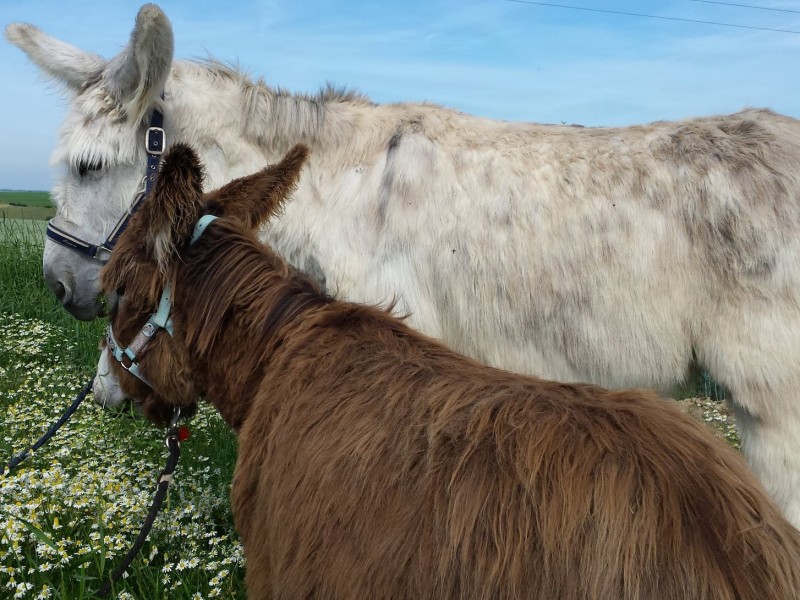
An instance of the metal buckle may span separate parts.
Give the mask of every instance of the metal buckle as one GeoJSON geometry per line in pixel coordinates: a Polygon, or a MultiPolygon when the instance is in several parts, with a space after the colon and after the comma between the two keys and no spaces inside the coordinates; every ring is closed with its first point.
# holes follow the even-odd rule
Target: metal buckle
{"type": "Polygon", "coordinates": [[[112,329],[110,323],[107,328],[106,337],[106,341],[109,351],[113,354],[116,352],[117,348],[113,334],[112,329]]]}
{"type": "Polygon", "coordinates": [[[164,129],[160,127],[151,127],[147,129],[146,138],[146,151],[150,154],[159,156],[164,153],[166,144],[166,138],[164,129]],[[151,137],[151,134],[156,134],[151,137]]]}
{"type": "Polygon", "coordinates": [[[112,249],[104,245],[106,244],[100,244],[97,248],[94,254],[93,253],[93,258],[99,261],[104,264],[109,261],[112,254],[112,249]]]}

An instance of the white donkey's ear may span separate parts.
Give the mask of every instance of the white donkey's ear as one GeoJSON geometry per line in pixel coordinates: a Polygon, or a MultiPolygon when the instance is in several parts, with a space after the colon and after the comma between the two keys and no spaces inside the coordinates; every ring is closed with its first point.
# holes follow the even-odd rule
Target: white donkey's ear
{"type": "Polygon", "coordinates": [[[83,51],[71,45],[51,37],[32,25],[23,23],[15,23],[7,26],[5,30],[5,34],[8,41],[23,50],[34,63],[47,75],[64,83],[70,91],[75,92],[79,91],[85,83],[100,72],[106,64],[105,60],[98,55],[83,51]]]}
{"type": "Polygon", "coordinates": [[[9,24],[5,31],[7,39],[26,53],[31,60],[49,76],[65,83],[70,91],[79,92],[87,82],[98,76],[101,72],[111,95],[134,122],[140,121],[157,100],[162,91],[170,70],[174,51],[173,34],[171,24],[159,7],[153,4],[145,4],[139,11],[129,43],[119,55],[108,61],[98,55],[86,52],[50,36],[30,24],[9,24]]]}
{"type": "Polygon", "coordinates": [[[136,122],[142,119],[161,93],[170,71],[174,50],[173,32],[170,22],[158,6],[146,3],[139,11],[130,40],[126,48],[108,63],[105,74],[105,82],[114,98],[123,106],[128,116],[136,122]]]}

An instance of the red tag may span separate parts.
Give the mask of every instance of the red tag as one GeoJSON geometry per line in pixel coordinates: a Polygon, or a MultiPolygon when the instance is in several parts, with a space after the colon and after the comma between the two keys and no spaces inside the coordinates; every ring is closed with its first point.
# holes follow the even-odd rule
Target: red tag
{"type": "Polygon", "coordinates": [[[178,437],[181,442],[188,440],[190,436],[190,432],[188,427],[186,426],[181,426],[179,427],[178,428],[178,437]]]}

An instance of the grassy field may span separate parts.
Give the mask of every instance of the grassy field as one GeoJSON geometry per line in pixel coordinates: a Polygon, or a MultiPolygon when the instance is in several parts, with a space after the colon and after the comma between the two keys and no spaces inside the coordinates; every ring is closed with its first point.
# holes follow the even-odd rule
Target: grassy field
{"type": "MultiPolygon", "coordinates": [[[[124,556],[143,522],[155,489],[156,478],[166,458],[161,431],[127,413],[112,413],[95,406],[90,397],[52,441],[12,473],[0,477],[0,598],[37,599],[41,598],[88,599],[124,556]]],[[[36,440],[65,408],[96,367],[97,347],[105,322],[81,323],[74,320],[58,305],[43,283],[41,267],[42,223],[0,219],[0,455],[0,463],[36,440]]],[[[235,438],[214,412],[205,407],[191,423],[192,437],[182,445],[182,456],[169,495],[142,552],[117,587],[120,599],[156,599],[243,598],[243,558],[230,513],[229,488],[236,452],[235,438]]]]}
{"type": "Polygon", "coordinates": [[[35,219],[26,219],[6,217],[0,209],[0,243],[18,244],[20,239],[27,239],[27,245],[30,246],[42,247],[45,237],[46,221],[35,219]]]}
{"type": "Polygon", "coordinates": [[[52,217],[55,213],[55,209],[50,200],[50,195],[48,192],[36,191],[0,191],[0,218],[35,220],[46,220],[52,217]]]}
{"type": "Polygon", "coordinates": [[[49,192],[43,191],[25,191],[5,190],[0,192],[0,204],[8,204],[20,206],[45,207],[52,207],[49,192]]]}

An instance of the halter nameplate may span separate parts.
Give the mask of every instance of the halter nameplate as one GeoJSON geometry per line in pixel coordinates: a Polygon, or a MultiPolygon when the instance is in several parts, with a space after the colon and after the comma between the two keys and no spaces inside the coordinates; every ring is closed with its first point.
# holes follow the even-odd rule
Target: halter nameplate
{"type": "Polygon", "coordinates": [[[152,337],[157,332],[157,327],[152,323],[148,321],[133,341],[128,347],[128,351],[132,352],[135,355],[141,352],[147,345],[152,337]]]}

